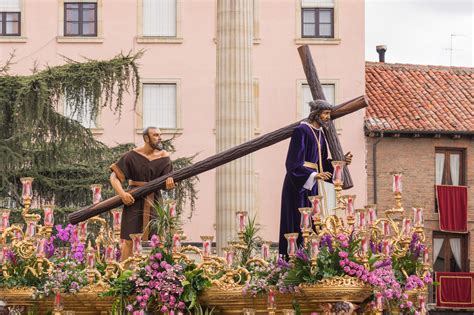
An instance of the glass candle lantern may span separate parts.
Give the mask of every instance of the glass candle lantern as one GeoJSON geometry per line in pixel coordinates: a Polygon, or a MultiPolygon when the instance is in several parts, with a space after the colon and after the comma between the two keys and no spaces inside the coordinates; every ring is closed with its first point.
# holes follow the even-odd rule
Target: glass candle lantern
{"type": "Polygon", "coordinates": [[[377,292],[375,295],[376,299],[376,307],[378,311],[382,311],[383,309],[383,294],[381,292],[377,292]]]}
{"type": "Polygon", "coordinates": [[[230,267],[232,266],[234,262],[235,251],[232,247],[228,246],[230,247],[224,247],[223,249],[226,262],[227,266],[230,267]]]}
{"type": "Polygon", "coordinates": [[[119,231],[121,228],[122,213],[122,209],[114,209],[112,210],[111,210],[113,222],[113,230],[115,231],[119,231]]]}
{"type": "Polygon", "coordinates": [[[96,204],[100,202],[101,200],[101,193],[102,185],[98,184],[94,184],[90,186],[90,187],[92,191],[92,200],[93,204],[96,204]]]}
{"type": "Polygon", "coordinates": [[[373,226],[375,223],[377,219],[376,209],[376,205],[374,205],[370,204],[372,205],[367,205],[365,208],[367,212],[367,221],[368,225],[373,226]]]}
{"type": "Polygon", "coordinates": [[[351,218],[353,218],[355,214],[355,207],[354,205],[356,196],[354,195],[344,195],[343,198],[345,202],[346,217],[351,218]]]}
{"type": "Polygon", "coordinates": [[[174,252],[178,252],[181,248],[181,235],[177,233],[176,232],[173,236],[172,242],[173,246],[173,250],[174,252]]]}
{"type": "Polygon", "coordinates": [[[10,227],[9,217],[10,215],[10,210],[6,209],[2,209],[1,211],[0,209],[0,221],[1,219],[0,226],[0,232],[2,232],[9,227],[10,227]]]}
{"type": "Polygon", "coordinates": [[[43,206],[44,216],[44,226],[48,227],[52,227],[54,224],[54,205],[50,204],[48,204],[43,206]]]}
{"type": "Polygon", "coordinates": [[[11,227],[15,228],[14,232],[14,236],[16,241],[21,241],[23,239],[23,235],[22,233],[24,225],[19,223],[16,223],[11,225],[13,226],[11,227]]]}
{"type": "Polygon", "coordinates": [[[424,223],[423,216],[423,208],[419,207],[414,207],[416,208],[413,208],[414,213],[414,217],[413,222],[415,227],[423,227],[424,223]]]}
{"type": "Polygon", "coordinates": [[[312,234],[310,238],[310,242],[311,258],[312,260],[316,260],[319,253],[319,241],[316,235],[314,234],[312,234]]]}
{"type": "Polygon", "coordinates": [[[212,245],[213,236],[201,236],[202,244],[202,251],[203,257],[208,257],[211,255],[211,251],[212,245]]]}
{"type": "Polygon", "coordinates": [[[80,222],[78,226],[78,236],[80,240],[84,241],[87,237],[87,230],[88,222],[86,221],[82,221],[84,222],[80,222]]]}
{"type": "Polygon", "coordinates": [[[238,232],[244,232],[245,228],[246,228],[247,218],[247,211],[238,211],[236,212],[236,216],[237,228],[238,232]]]}
{"type": "Polygon", "coordinates": [[[391,233],[391,229],[390,224],[388,221],[382,221],[381,224],[382,226],[382,230],[384,237],[389,237],[391,233]]]}
{"type": "Polygon", "coordinates": [[[411,228],[412,230],[411,219],[409,218],[404,218],[402,222],[402,235],[405,237],[410,237],[411,235],[411,228]]]}
{"type": "Polygon", "coordinates": [[[298,209],[300,213],[300,229],[303,231],[307,231],[311,229],[311,224],[312,226],[311,220],[311,216],[312,208],[306,207],[302,208],[298,208],[298,209]]]}
{"type": "Polygon", "coordinates": [[[356,209],[356,226],[360,229],[361,229],[365,228],[366,224],[365,213],[365,209],[356,209]]]}
{"type": "Polygon", "coordinates": [[[176,205],[177,207],[176,201],[172,200],[170,200],[167,205],[168,209],[168,212],[171,218],[173,218],[177,217],[176,205]]]}
{"type": "Polygon", "coordinates": [[[309,196],[308,198],[311,203],[312,212],[311,213],[312,216],[321,216],[322,211],[321,209],[322,205],[321,200],[322,202],[322,196],[318,195],[316,196],[309,196]]]}
{"type": "Polygon", "coordinates": [[[142,252],[142,238],[143,234],[141,233],[136,233],[134,234],[130,234],[130,237],[132,241],[132,251],[134,256],[140,256],[142,252]]]}
{"type": "Polygon", "coordinates": [[[25,199],[31,199],[32,197],[32,183],[34,179],[35,178],[29,177],[22,177],[24,178],[20,178],[20,180],[22,184],[22,198],[25,199]]]}
{"type": "Polygon", "coordinates": [[[36,243],[36,253],[37,257],[44,257],[45,255],[45,249],[46,239],[42,238],[40,239],[38,239],[36,243]]]}
{"type": "Polygon", "coordinates": [[[270,250],[271,242],[267,241],[263,241],[261,245],[261,255],[264,260],[268,260],[270,257],[270,250]]]}
{"type": "Polygon", "coordinates": [[[402,174],[397,172],[392,174],[393,180],[393,185],[392,189],[394,193],[401,193],[402,191],[402,174]]]}
{"type": "Polygon", "coordinates": [[[89,245],[86,251],[86,260],[88,269],[93,269],[95,266],[95,251],[89,243],[89,245]]]}
{"type": "Polygon", "coordinates": [[[284,234],[284,235],[287,240],[287,254],[290,256],[294,256],[296,252],[297,246],[297,239],[299,234],[297,233],[286,233],[288,234],[284,234]]]}
{"type": "Polygon", "coordinates": [[[274,286],[270,286],[268,287],[267,304],[267,308],[273,309],[276,308],[276,290],[274,286]]]}
{"type": "Polygon", "coordinates": [[[31,238],[35,236],[36,235],[37,219],[35,218],[27,218],[25,219],[26,223],[26,236],[31,238]]]}
{"type": "Polygon", "coordinates": [[[108,263],[109,263],[115,260],[115,247],[113,243],[107,243],[105,247],[105,252],[104,254],[105,258],[105,262],[108,263]]]}
{"type": "Polygon", "coordinates": [[[386,257],[390,256],[390,252],[391,248],[390,241],[388,239],[384,239],[383,241],[382,239],[382,251],[383,255],[388,256],[386,257]]]}
{"type": "Polygon", "coordinates": [[[333,169],[333,174],[332,181],[334,185],[338,186],[342,186],[343,184],[343,167],[344,167],[346,163],[343,161],[332,161],[333,169]]]}

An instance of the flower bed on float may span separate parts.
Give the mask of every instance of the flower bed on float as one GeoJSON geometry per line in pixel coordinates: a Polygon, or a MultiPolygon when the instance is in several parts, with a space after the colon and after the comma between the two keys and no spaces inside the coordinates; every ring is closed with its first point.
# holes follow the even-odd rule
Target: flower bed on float
{"type": "Polygon", "coordinates": [[[287,234],[288,250],[287,260],[272,253],[269,242],[262,241],[257,235],[255,220],[247,217],[244,211],[237,211],[238,238],[223,249],[223,258],[211,254],[212,237],[202,236],[202,248],[180,244],[185,238],[173,201],[165,200],[164,205],[156,205],[157,219],[153,224],[161,237],[154,235],[146,252],[141,249],[141,234],[132,235],[133,256],[120,262],[119,240],[120,210],[113,211],[111,229],[103,218],[94,218],[77,226],[54,226],[48,221],[40,227],[37,215],[28,214],[30,196],[26,194],[24,214],[26,229],[17,224],[9,225],[7,209],[2,211],[0,264],[2,271],[0,278],[0,297],[11,307],[33,308],[58,314],[69,308],[85,314],[110,310],[119,313],[141,314],[146,312],[171,314],[202,313],[204,309],[219,310],[221,314],[259,311],[274,312],[284,309],[293,309],[296,313],[363,308],[365,313],[381,314],[383,310],[408,314],[426,314],[427,287],[432,281],[427,249],[424,243],[422,208],[413,208],[413,216],[408,216],[401,205],[401,189],[395,190],[396,206],[386,211],[384,217],[377,219],[375,206],[369,205],[362,209],[354,209],[354,196],[337,194],[338,210],[345,210],[344,219],[335,215],[322,217],[321,196],[310,197],[312,207],[298,209],[301,213],[301,229],[304,242],[300,245],[296,243],[298,233],[287,234]],[[99,234],[92,239],[87,226],[99,225],[99,234]]]}

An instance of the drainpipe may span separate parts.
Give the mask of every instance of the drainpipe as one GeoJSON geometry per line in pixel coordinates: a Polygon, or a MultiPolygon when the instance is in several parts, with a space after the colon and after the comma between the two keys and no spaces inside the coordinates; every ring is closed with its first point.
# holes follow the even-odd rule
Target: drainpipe
{"type": "Polygon", "coordinates": [[[382,140],[384,135],[383,130],[380,134],[380,138],[376,141],[373,144],[373,188],[374,204],[377,204],[377,165],[376,154],[377,144],[382,140]]]}

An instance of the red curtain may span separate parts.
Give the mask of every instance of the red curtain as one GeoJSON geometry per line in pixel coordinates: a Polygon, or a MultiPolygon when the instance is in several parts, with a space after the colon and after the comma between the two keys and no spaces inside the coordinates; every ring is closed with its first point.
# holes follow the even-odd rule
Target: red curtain
{"type": "Polygon", "coordinates": [[[467,233],[467,187],[463,186],[448,186],[440,185],[436,186],[438,206],[440,230],[450,232],[467,233]]]}
{"type": "Polygon", "coordinates": [[[439,284],[436,288],[436,306],[440,308],[474,308],[474,273],[464,272],[436,272],[436,280],[439,284]]]}

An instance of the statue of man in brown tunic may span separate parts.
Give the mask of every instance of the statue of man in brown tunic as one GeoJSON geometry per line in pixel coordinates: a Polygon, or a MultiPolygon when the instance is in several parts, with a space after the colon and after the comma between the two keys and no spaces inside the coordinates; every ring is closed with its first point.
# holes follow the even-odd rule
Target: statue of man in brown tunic
{"type": "MultiPolygon", "coordinates": [[[[148,240],[149,236],[149,232],[147,227],[150,219],[150,209],[153,202],[157,201],[161,197],[159,190],[148,195],[146,197],[135,200],[132,195],[123,189],[122,184],[125,180],[128,180],[129,188],[137,187],[171,172],[172,170],[172,163],[168,152],[164,150],[161,141],[161,133],[159,129],[155,127],[147,127],[143,133],[144,145],[129,151],[122,156],[119,161],[111,165],[111,170],[110,183],[124,204],[121,226],[121,236],[122,242],[121,257],[122,261],[132,255],[132,245],[130,234],[139,233],[143,233],[143,239],[148,240]]],[[[169,190],[175,188],[173,178],[169,177],[166,181],[166,189],[169,190]]]]}

